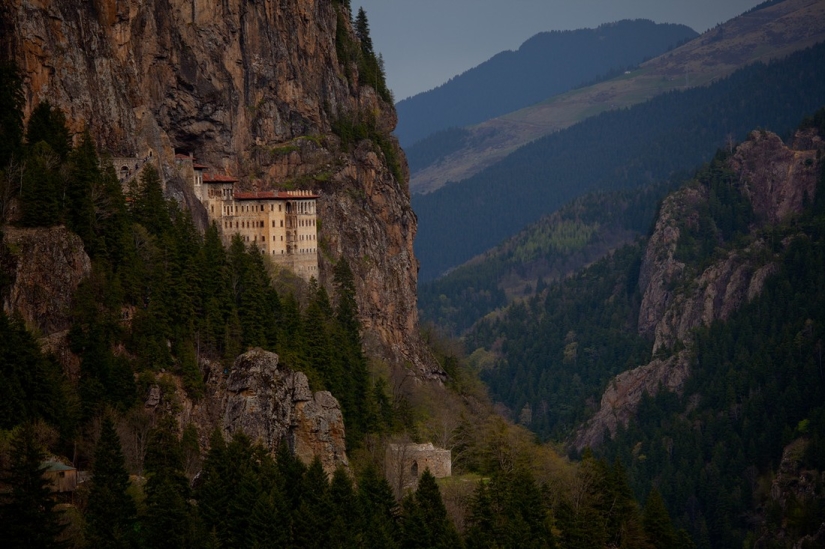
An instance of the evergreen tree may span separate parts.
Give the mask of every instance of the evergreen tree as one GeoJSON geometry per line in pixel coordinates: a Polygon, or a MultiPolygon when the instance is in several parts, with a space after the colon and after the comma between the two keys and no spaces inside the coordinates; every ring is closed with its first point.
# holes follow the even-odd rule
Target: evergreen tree
{"type": "Polygon", "coordinates": [[[373,464],[368,464],[359,478],[357,495],[362,523],[360,530],[364,533],[364,547],[384,547],[389,548],[398,547],[398,539],[400,534],[397,521],[398,506],[390,485],[373,464]]]}
{"type": "Polygon", "coordinates": [[[457,548],[462,546],[461,540],[448,516],[438,487],[432,474],[427,468],[419,479],[418,487],[415,493],[408,496],[403,502],[402,537],[401,547],[405,549],[422,549],[426,548],[439,549],[457,548]]]}
{"type": "Polygon", "coordinates": [[[94,230],[95,224],[95,217],[94,204],[92,198],[92,190],[100,178],[99,160],[91,136],[87,130],[82,136],[80,144],[69,156],[70,168],[66,191],[65,220],[67,227],[81,237],[88,253],[93,256],[100,250],[94,230]]]}
{"type": "Polygon", "coordinates": [[[292,533],[292,519],[284,498],[279,488],[275,486],[268,493],[261,491],[250,513],[249,520],[249,531],[248,535],[249,547],[262,548],[270,547],[287,548],[293,546],[292,533]]]}
{"type": "Polygon", "coordinates": [[[38,226],[50,226],[60,223],[61,219],[58,197],[62,194],[58,183],[60,160],[47,143],[40,141],[30,148],[26,161],[26,166],[20,190],[20,204],[21,216],[20,221],[23,226],[33,227],[38,226]]]}
{"type": "Polygon", "coordinates": [[[71,151],[71,136],[67,126],[65,116],[61,109],[53,107],[47,100],[39,103],[32,112],[26,127],[26,140],[29,147],[33,147],[41,141],[47,143],[61,161],[65,161],[71,151]]]}
{"type": "Polygon", "coordinates": [[[134,502],[128,493],[129,479],[126,469],[120,441],[111,419],[107,415],[103,420],[100,437],[95,453],[92,483],[85,515],[86,529],[86,539],[89,547],[113,549],[131,547],[136,540],[134,527],[136,511],[134,502]]]}
{"type": "Polygon", "coordinates": [[[221,539],[225,534],[228,503],[232,494],[227,483],[233,481],[226,476],[233,471],[228,459],[226,444],[220,429],[216,427],[210,438],[210,448],[204,461],[200,476],[201,481],[197,491],[198,505],[201,519],[214,533],[217,540],[221,539]]]}
{"type": "Polygon", "coordinates": [[[362,523],[358,503],[352,481],[347,473],[342,467],[338,467],[333,474],[329,490],[330,498],[333,509],[334,516],[330,531],[330,547],[342,549],[358,546],[359,533],[358,528],[362,523]]]}
{"type": "Polygon", "coordinates": [[[61,524],[59,513],[55,511],[55,504],[42,467],[45,456],[35,437],[34,425],[26,422],[18,431],[12,441],[9,470],[4,471],[4,484],[8,487],[8,491],[0,492],[0,524],[4,525],[2,540],[5,546],[15,549],[42,549],[63,547],[66,545],[57,541],[65,527],[61,524]]]}
{"type": "Polygon", "coordinates": [[[59,365],[52,359],[43,355],[37,341],[26,329],[20,318],[11,319],[0,309],[0,362],[0,429],[11,429],[24,422],[42,418],[51,424],[60,426],[67,430],[72,418],[63,387],[62,371],[59,365]]]}
{"type": "Polygon", "coordinates": [[[480,482],[473,495],[470,506],[468,521],[469,526],[466,535],[466,545],[467,549],[483,549],[495,546],[495,525],[496,517],[493,511],[491,495],[486,483],[480,482]]]}
{"type": "Polygon", "coordinates": [[[303,487],[298,508],[294,518],[295,534],[295,543],[298,547],[323,549],[329,547],[331,528],[335,518],[333,506],[330,497],[327,476],[317,456],[304,474],[303,487]]]}
{"type": "Polygon", "coordinates": [[[676,547],[677,538],[669,515],[659,491],[653,487],[648,497],[644,508],[643,519],[644,529],[651,544],[657,549],[663,549],[676,547]]]}
{"type": "Polygon", "coordinates": [[[363,54],[368,57],[370,56],[374,56],[372,40],[371,41],[368,19],[363,7],[359,7],[354,24],[354,28],[356,35],[360,41],[363,54]]]}
{"type": "Polygon", "coordinates": [[[195,523],[194,510],[188,505],[189,491],[188,482],[183,472],[182,451],[176,434],[177,424],[170,415],[162,419],[150,435],[145,464],[147,475],[146,488],[145,543],[154,548],[178,549],[193,546],[194,540],[193,528],[195,523]]]}
{"type": "Polygon", "coordinates": [[[163,195],[163,188],[159,173],[153,165],[147,164],[143,169],[139,183],[133,182],[129,192],[132,202],[131,208],[133,219],[145,228],[151,235],[158,236],[170,233],[172,225],[166,200],[163,195]]]}
{"type": "Polygon", "coordinates": [[[93,187],[95,216],[95,223],[94,230],[101,240],[101,255],[105,255],[114,269],[122,265],[131,252],[130,248],[133,244],[129,238],[129,225],[125,198],[120,181],[111,162],[107,159],[100,174],[100,178],[93,187]]]}

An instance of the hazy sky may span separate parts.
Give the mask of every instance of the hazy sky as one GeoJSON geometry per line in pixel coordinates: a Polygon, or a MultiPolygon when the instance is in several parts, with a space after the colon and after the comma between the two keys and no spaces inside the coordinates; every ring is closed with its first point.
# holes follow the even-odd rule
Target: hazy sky
{"type": "Polygon", "coordinates": [[[432,88],[504,50],[516,49],[530,36],[543,31],[595,27],[602,23],[625,19],[646,18],[654,21],[686,24],[700,33],[759,4],[763,0],[350,0],[354,12],[362,5],[368,16],[375,50],[383,54],[389,84],[398,100],[432,88]]]}

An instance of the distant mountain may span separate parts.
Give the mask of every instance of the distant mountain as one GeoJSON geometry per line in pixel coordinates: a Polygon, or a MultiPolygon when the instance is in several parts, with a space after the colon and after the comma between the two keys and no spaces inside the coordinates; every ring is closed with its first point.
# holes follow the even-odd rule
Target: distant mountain
{"type": "Polygon", "coordinates": [[[568,127],[607,110],[615,110],[638,104],[665,92],[710,84],[753,62],[770,62],[825,40],[825,0],[785,0],[761,5],[760,9],[746,13],[712,29],[677,49],[644,63],[637,69],[607,81],[561,94],[530,106],[466,128],[465,132],[431,136],[439,143],[433,144],[428,137],[408,150],[413,170],[410,187],[412,193],[432,192],[447,183],[464,180],[500,161],[518,148],[541,137],[568,127]],[[442,149],[441,154],[433,154],[434,145],[442,149]]]}
{"type": "Polygon", "coordinates": [[[763,127],[782,132],[789,131],[801,117],[825,104],[825,45],[819,45],[767,65],[755,64],[707,87],[669,93],[628,109],[607,112],[523,147],[503,161],[471,178],[426,195],[413,195],[413,206],[419,218],[419,230],[415,245],[421,268],[418,281],[426,282],[495,245],[542,216],[553,212],[567,202],[588,192],[641,186],[669,177],[673,172],[691,168],[722,146],[744,138],[751,127],[763,127]]]}
{"type": "Polygon", "coordinates": [[[684,25],[654,23],[648,20],[624,20],[591,29],[545,32],[532,36],[516,51],[503,51],[485,62],[453,78],[443,85],[399,102],[396,106],[399,118],[396,134],[404,147],[408,146],[435,132],[449,127],[474,124],[528,106],[613,70],[636,65],[696,36],[696,32],[684,25]]]}

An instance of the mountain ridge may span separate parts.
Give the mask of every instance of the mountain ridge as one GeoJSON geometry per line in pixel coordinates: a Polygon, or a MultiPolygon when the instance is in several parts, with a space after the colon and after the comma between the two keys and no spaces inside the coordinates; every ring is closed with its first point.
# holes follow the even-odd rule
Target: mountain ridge
{"type": "Polygon", "coordinates": [[[466,180],[446,186],[433,193],[413,195],[413,205],[421,223],[415,249],[421,262],[420,280],[428,281],[502,241],[542,215],[551,213],[568,201],[586,192],[640,186],[669,177],[672,173],[692,168],[718,148],[744,138],[753,127],[763,127],[782,132],[791,130],[804,115],[818,108],[825,99],[825,74],[819,61],[825,47],[821,44],[764,65],[757,62],[709,86],[664,94],[631,108],[606,112],[556,133],[541,138],[520,149],[501,162],[466,180]]]}
{"type": "Polygon", "coordinates": [[[638,104],[666,91],[705,85],[756,61],[766,62],[810,46],[825,39],[825,3],[820,0],[787,0],[747,13],[707,31],[699,37],[673,51],[644,63],[631,73],[587,88],[571,91],[528,108],[513,112],[471,127],[467,143],[436,164],[412,174],[411,187],[413,193],[428,193],[450,182],[462,181],[497,163],[520,147],[538,138],[563,129],[602,112],[638,104]]]}
{"type": "Polygon", "coordinates": [[[500,52],[481,64],[453,77],[442,85],[396,103],[400,121],[395,133],[406,147],[435,132],[451,126],[463,126],[480,122],[529,105],[593,79],[609,71],[634,66],[698,34],[684,25],[654,23],[648,20],[636,19],[603,24],[596,28],[538,33],[524,41],[518,49],[500,52]]]}

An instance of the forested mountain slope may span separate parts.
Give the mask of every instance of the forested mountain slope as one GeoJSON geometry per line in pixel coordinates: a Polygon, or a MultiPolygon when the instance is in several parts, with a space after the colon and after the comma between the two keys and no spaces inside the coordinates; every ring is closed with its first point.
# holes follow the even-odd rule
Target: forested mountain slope
{"type": "Polygon", "coordinates": [[[464,129],[463,133],[450,135],[438,134],[416,145],[413,157],[423,157],[430,165],[424,168],[419,161],[413,163],[420,168],[412,177],[410,186],[413,193],[429,193],[448,183],[464,180],[499,162],[512,152],[538,138],[563,129],[602,112],[636,105],[665,92],[710,84],[754,62],[770,62],[825,40],[825,0],[784,0],[780,2],[770,2],[709,30],[702,35],[675,50],[644,63],[637,69],[606,81],[558,95],[534,105],[464,129]],[[437,142],[445,146],[445,155],[432,154],[437,142]]]}
{"type": "Polygon", "coordinates": [[[624,70],[698,35],[685,25],[654,23],[648,20],[624,20],[602,25],[597,28],[539,33],[525,41],[516,51],[504,51],[432,90],[421,93],[397,103],[399,122],[395,132],[402,144],[407,147],[437,131],[453,126],[471,125],[530,105],[614,70],[624,70]]]}
{"type": "Polygon", "coordinates": [[[652,185],[648,187],[609,192],[591,193],[577,199],[550,215],[542,218],[502,244],[460,266],[441,277],[419,286],[419,307],[422,319],[455,336],[460,336],[482,317],[514,301],[527,299],[535,293],[541,293],[548,283],[556,281],[576,272],[614,250],[648,233],[657,212],[658,204],[679,179],[674,177],[674,182],[652,185]]]}
{"type": "Polygon", "coordinates": [[[825,211],[824,111],[805,122],[788,147],[774,134],[758,130],[732,152],[722,151],[688,184],[664,200],[653,232],[646,242],[623,248],[568,280],[550,285],[541,295],[509,307],[501,316],[482,321],[466,339],[481,363],[489,366],[493,355],[501,358],[483,374],[496,398],[501,398],[521,421],[546,436],[566,438],[580,419],[593,416],[574,436],[576,447],[603,445],[599,451],[630,466],[631,484],[639,495],[658,485],[670,511],[700,547],[758,546],[756,542],[815,547],[825,540],[821,526],[825,493],[822,489],[825,383],[819,359],[823,324],[823,227],[825,211]]]}
{"type": "Polygon", "coordinates": [[[427,281],[493,246],[543,215],[553,212],[571,199],[590,191],[642,186],[698,164],[717,149],[743,137],[754,127],[770,128],[781,133],[792,129],[798,120],[825,102],[825,66],[820,62],[825,54],[825,45],[819,45],[767,65],[755,64],[707,87],[669,93],[628,109],[608,112],[523,147],[502,162],[471,178],[426,195],[413,195],[413,206],[419,218],[420,228],[415,247],[421,265],[420,280],[427,281]]]}

